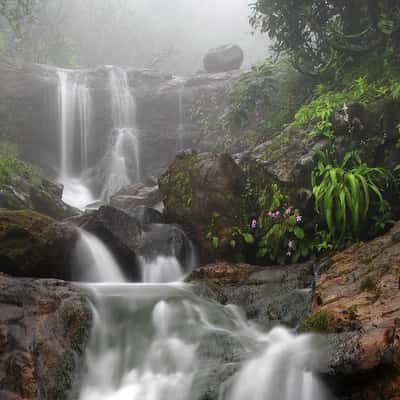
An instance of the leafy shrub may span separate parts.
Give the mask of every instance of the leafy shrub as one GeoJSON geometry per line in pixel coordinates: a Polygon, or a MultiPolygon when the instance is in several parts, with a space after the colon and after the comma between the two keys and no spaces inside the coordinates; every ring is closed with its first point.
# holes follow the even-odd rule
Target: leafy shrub
{"type": "Polygon", "coordinates": [[[300,106],[310,95],[310,90],[314,85],[314,81],[303,76],[290,65],[286,59],[277,61],[267,60],[262,64],[254,67],[248,72],[242,75],[238,82],[228,91],[227,96],[229,108],[224,117],[225,125],[231,128],[245,128],[252,126],[261,136],[281,130],[284,125],[292,121],[296,111],[300,106]]]}
{"type": "Polygon", "coordinates": [[[312,126],[312,134],[325,136],[331,138],[333,137],[331,118],[334,111],[340,108],[346,108],[346,103],[356,102],[367,106],[373,102],[381,98],[387,98],[396,100],[400,99],[400,81],[394,78],[390,75],[378,80],[369,78],[368,75],[363,75],[344,84],[344,88],[340,89],[330,89],[320,84],[316,89],[314,95],[314,100],[300,108],[295,116],[295,126],[299,127],[312,126]]]}
{"type": "Polygon", "coordinates": [[[25,179],[29,182],[34,185],[40,185],[42,181],[38,172],[34,167],[22,161],[17,158],[17,149],[15,145],[11,143],[7,142],[2,142],[0,145],[0,185],[5,185],[10,184],[15,177],[19,176],[25,179]]]}
{"type": "Polygon", "coordinates": [[[359,238],[367,227],[367,223],[373,215],[385,213],[386,205],[383,196],[383,188],[388,182],[389,176],[385,169],[379,168],[371,168],[362,162],[357,152],[350,152],[345,155],[343,162],[339,165],[326,153],[318,152],[320,159],[312,175],[313,192],[315,199],[316,212],[323,216],[325,222],[330,235],[336,245],[342,244],[346,238],[359,238]]]}
{"type": "Polygon", "coordinates": [[[277,185],[273,184],[272,186],[265,189],[264,193],[260,195],[258,200],[260,213],[258,218],[253,218],[246,228],[236,228],[233,239],[233,244],[236,246],[238,239],[242,239],[246,245],[255,246],[258,258],[262,260],[283,264],[287,262],[296,262],[302,258],[307,258],[311,253],[312,247],[312,243],[306,236],[303,226],[303,217],[299,210],[288,205],[288,200],[287,196],[283,195],[277,185]]]}

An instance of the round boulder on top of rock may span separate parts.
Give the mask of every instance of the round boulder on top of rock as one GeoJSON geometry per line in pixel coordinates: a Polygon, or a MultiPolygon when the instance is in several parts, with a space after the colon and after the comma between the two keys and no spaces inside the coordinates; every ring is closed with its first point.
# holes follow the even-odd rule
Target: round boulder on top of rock
{"type": "Polygon", "coordinates": [[[214,73],[225,72],[241,68],[244,59],[244,55],[242,49],[237,45],[232,44],[228,44],[212,49],[210,49],[205,56],[203,62],[206,72],[210,73],[214,73]]]}

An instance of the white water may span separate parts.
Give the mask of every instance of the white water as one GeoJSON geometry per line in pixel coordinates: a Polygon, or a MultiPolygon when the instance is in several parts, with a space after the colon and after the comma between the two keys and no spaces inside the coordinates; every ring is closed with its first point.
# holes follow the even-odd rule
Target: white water
{"type": "Polygon", "coordinates": [[[74,260],[74,264],[75,272],[81,281],[94,282],[124,282],[125,278],[121,272],[118,264],[111,253],[104,244],[97,237],[90,233],[80,229],[79,234],[79,238],[75,249],[74,260]]]}
{"type": "Polygon", "coordinates": [[[158,256],[154,260],[148,261],[141,257],[140,263],[142,271],[142,278],[143,282],[150,283],[159,283],[176,282],[180,280],[184,274],[183,270],[179,262],[176,257],[172,257],[158,256]]]}
{"type": "MultiPolygon", "coordinates": [[[[226,306],[202,299],[194,294],[190,286],[182,283],[109,283],[122,281],[122,276],[114,260],[104,251],[104,245],[91,235],[83,232],[83,248],[89,251],[92,262],[86,262],[87,270],[92,269],[98,279],[105,283],[81,284],[91,294],[94,319],[90,342],[86,354],[87,372],[82,380],[79,400],[196,400],[209,391],[211,383],[217,379],[221,384],[214,386],[214,398],[221,400],[327,400],[327,396],[313,371],[318,371],[321,366],[321,343],[316,337],[309,335],[296,336],[285,328],[276,328],[266,333],[249,323],[238,308],[230,305],[226,306]]],[[[158,257],[152,263],[145,264],[144,279],[150,282],[168,282],[181,278],[183,273],[177,260],[172,257],[158,257]]]]}
{"type": "Polygon", "coordinates": [[[141,177],[140,164],[140,150],[139,131],[136,125],[136,107],[135,100],[129,85],[127,72],[123,69],[114,66],[109,68],[109,83],[111,98],[112,119],[113,123],[113,130],[107,164],[105,178],[101,195],[102,200],[107,200],[114,194],[125,186],[134,183],[139,182],[141,177]]]}
{"type": "Polygon", "coordinates": [[[57,72],[59,83],[59,102],[60,146],[60,163],[59,182],[64,185],[63,201],[75,207],[82,209],[88,204],[95,200],[90,190],[84,182],[82,176],[88,167],[88,157],[91,139],[92,102],[86,75],[82,72],[77,71],[59,70],[57,72]],[[79,152],[79,157],[75,157],[77,148],[79,152]]]}
{"type": "MultiPolygon", "coordinates": [[[[73,206],[82,209],[87,205],[96,201],[88,186],[90,182],[85,181],[84,176],[89,167],[93,167],[89,159],[90,149],[94,141],[92,124],[94,119],[92,97],[89,87],[86,71],[57,70],[59,85],[59,121],[60,143],[60,163],[59,180],[65,187],[64,201],[73,206]]],[[[140,150],[139,131],[136,125],[136,106],[134,97],[129,85],[127,72],[123,68],[109,67],[108,75],[109,81],[112,128],[109,140],[109,147],[105,154],[104,178],[100,195],[100,200],[106,201],[123,187],[140,181],[141,176],[140,165],[140,150]]]]}

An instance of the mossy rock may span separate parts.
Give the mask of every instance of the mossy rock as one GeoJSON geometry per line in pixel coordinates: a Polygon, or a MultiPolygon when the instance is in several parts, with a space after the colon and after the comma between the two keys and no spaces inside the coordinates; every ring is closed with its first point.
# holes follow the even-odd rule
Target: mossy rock
{"type": "Polygon", "coordinates": [[[77,238],[77,231],[75,227],[67,223],[60,223],[47,216],[28,210],[20,211],[0,210],[0,271],[15,276],[43,278],[56,278],[67,279],[69,275],[69,256],[77,238]]]}
{"type": "Polygon", "coordinates": [[[229,246],[233,227],[239,224],[240,219],[244,213],[243,193],[245,189],[245,177],[243,172],[228,154],[220,154],[185,152],[180,154],[160,179],[159,184],[165,207],[164,214],[168,220],[190,226],[202,248],[203,254],[207,254],[209,259],[223,258],[236,252],[229,246]],[[213,246],[209,238],[206,238],[210,230],[212,224],[213,235],[218,238],[218,246],[213,246]]]}
{"type": "Polygon", "coordinates": [[[334,331],[332,324],[333,322],[332,318],[326,310],[319,310],[312,314],[309,318],[302,322],[298,328],[298,331],[302,333],[310,332],[323,333],[329,333],[334,331]]]}

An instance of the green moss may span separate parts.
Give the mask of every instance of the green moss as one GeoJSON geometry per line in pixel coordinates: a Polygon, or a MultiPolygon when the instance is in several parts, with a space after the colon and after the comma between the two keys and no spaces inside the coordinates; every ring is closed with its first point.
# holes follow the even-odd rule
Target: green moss
{"type": "Polygon", "coordinates": [[[34,167],[29,164],[22,161],[17,158],[17,153],[15,145],[3,141],[0,145],[0,185],[10,185],[15,177],[21,177],[26,180],[34,186],[39,186],[42,184],[42,180],[38,172],[34,167]]]}
{"type": "Polygon", "coordinates": [[[332,323],[331,318],[326,310],[321,310],[314,313],[307,319],[298,327],[298,331],[302,333],[308,332],[329,333],[332,329],[332,323]]]}
{"type": "Polygon", "coordinates": [[[76,388],[74,388],[74,381],[79,364],[79,360],[82,356],[86,345],[88,341],[92,319],[89,304],[87,297],[82,295],[81,298],[81,307],[78,312],[79,313],[73,316],[80,321],[80,325],[76,331],[75,336],[71,339],[70,347],[66,350],[52,370],[51,375],[46,383],[42,387],[43,398],[51,399],[64,400],[71,399],[71,394],[76,394],[76,388]]]}
{"type": "Polygon", "coordinates": [[[183,208],[184,209],[190,208],[192,204],[192,198],[193,194],[192,187],[192,182],[191,169],[197,158],[197,154],[190,154],[176,161],[172,171],[163,175],[160,179],[160,187],[164,197],[164,201],[166,205],[166,208],[177,209],[183,208]]]}

